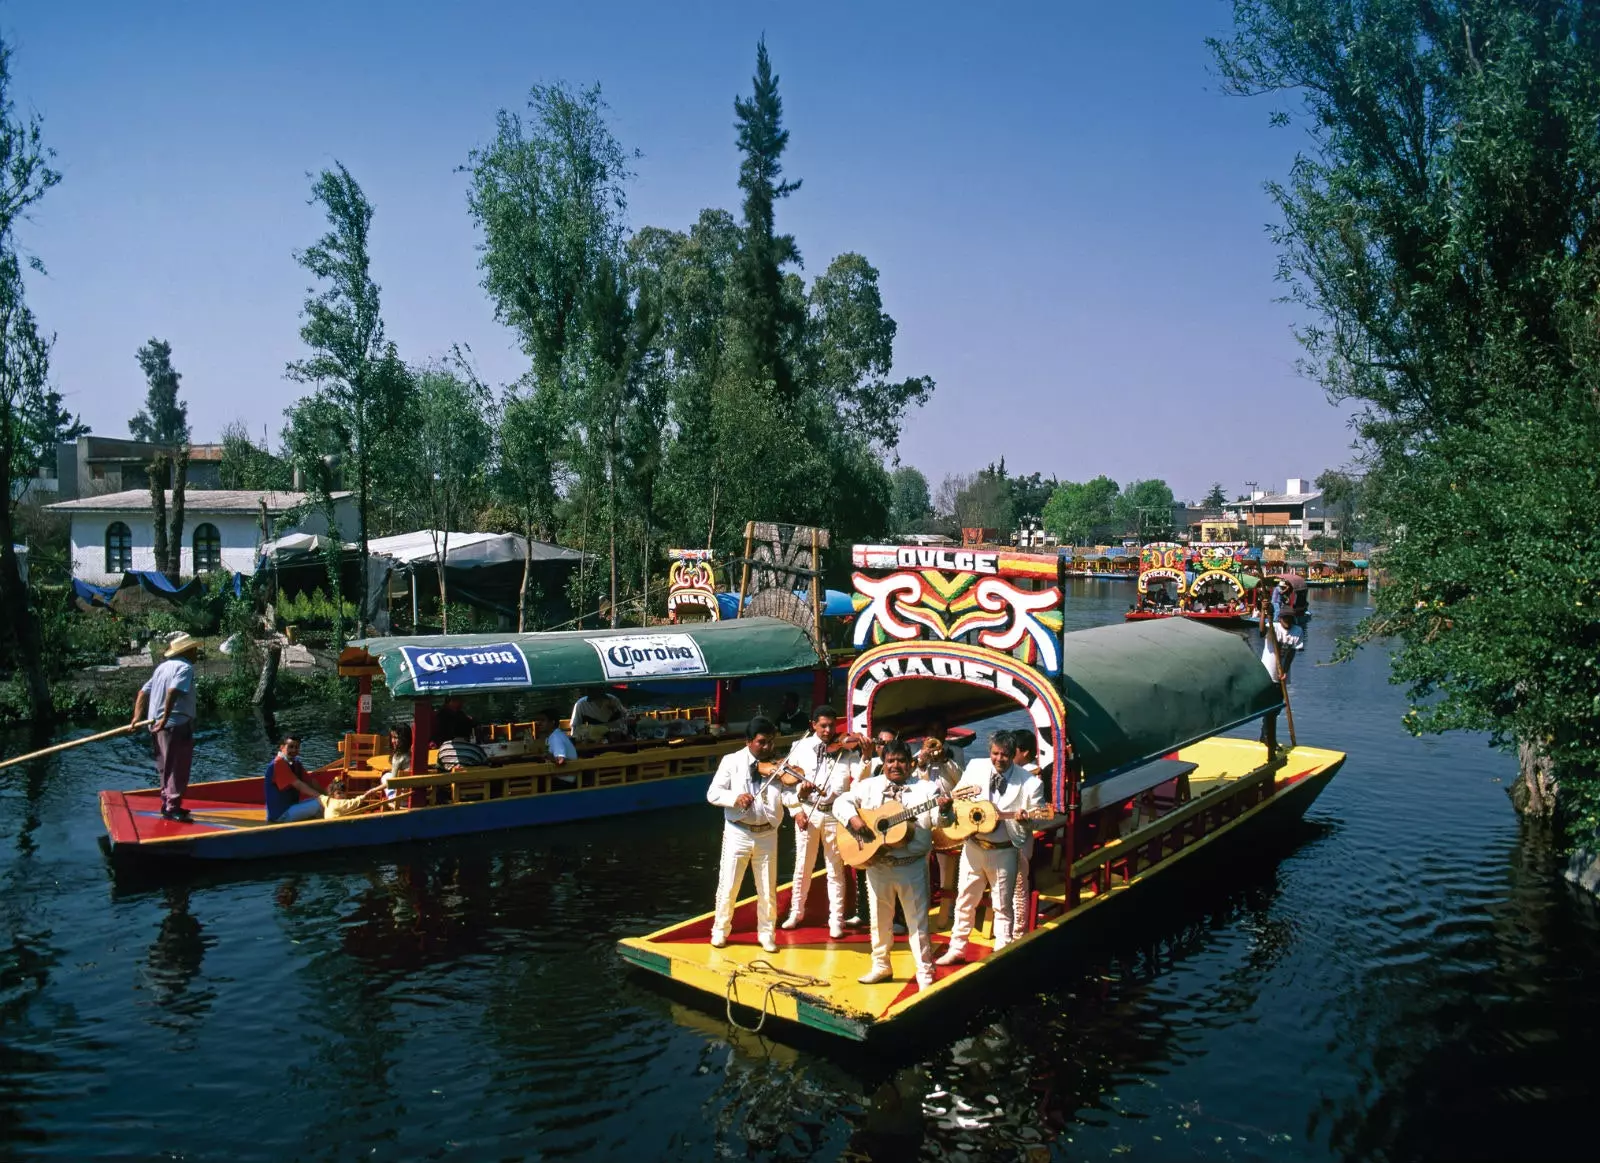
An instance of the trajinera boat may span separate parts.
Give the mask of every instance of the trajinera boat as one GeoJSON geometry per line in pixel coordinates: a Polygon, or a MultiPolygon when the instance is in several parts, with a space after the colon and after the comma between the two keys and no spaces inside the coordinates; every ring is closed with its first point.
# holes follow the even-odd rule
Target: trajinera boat
{"type": "Polygon", "coordinates": [[[1124,614],[1126,622],[1179,618],[1225,626],[1242,626],[1253,620],[1254,608],[1247,593],[1259,580],[1243,571],[1248,547],[1243,543],[1205,543],[1188,546],[1171,543],[1153,543],[1141,549],[1137,604],[1124,614]]]}
{"type": "MultiPolygon", "coordinates": [[[[710,945],[711,912],[620,941],[619,956],[745,1025],[753,1023],[771,1032],[802,1027],[847,1039],[874,1042],[916,1029],[965,1000],[983,996],[1004,966],[1016,967],[1143,893],[1145,886],[1171,881],[1173,867],[1202,853],[1244,855],[1300,817],[1343,764],[1342,752],[1292,744],[1269,753],[1266,744],[1223,734],[1283,708],[1283,695],[1246,642],[1176,618],[1062,633],[1063,560],[1008,552],[974,552],[931,563],[917,549],[859,545],[854,552],[859,637],[874,642],[852,664],[843,701],[851,730],[870,734],[888,726],[911,734],[932,718],[964,722],[1020,709],[1031,722],[1056,818],[1036,833],[1027,908],[1013,942],[996,952],[987,922],[975,928],[963,963],[938,967],[933,985],[918,989],[906,937],[894,940],[892,980],[866,985],[857,980],[871,964],[870,938],[864,930],[830,939],[825,891],[811,891],[801,925],[776,932],[777,953],[765,954],[757,940],[754,897],[737,902],[727,946],[710,945]]],[[[930,930],[936,955],[948,948],[949,913],[942,909],[930,930]]],[[[792,884],[778,889],[777,915],[787,912],[792,884]]]]}
{"type": "Polygon", "coordinates": [[[799,688],[816,681],[821,665],[810,635],[798,626],[774,618],[748,617],[684,627],[544,633],[377,638],[354,642],[341,654],[339,673],[359,683],[356,727],[340,741],[340,758],[309,773],[319,787],[341,779],[346,800],[375,789],[394,764],[386,735],[375,734],[371,724],[373,679],[382,680],[395,698],[413,700],[413,739],[408,774],[388,778],[394,797],[378,794],[353,813],[296,822],[266,822],[263,774],[189,785],[183,801],[194,819],[186,823],[161,818],[158,789],[101,791],[101,811],[113,854],[241,860],[564,822],[701,802],[721,756],[744,745],[739,730],[728,730],[725,711],[730,681],[745,677],[785,675],[799,688]],[[480,693],[560,692],[601,687],[639,691],[658,703],[676,697],[678,684],[710,685],[715,701],[703,706],[662,706],[640,712],[630,740],[575,738],[579,758],[559,766],[550,761],[528,722],[478,725],[475,736],[488,765],[441,772],[431,742],[435,699],[480,693]]]}

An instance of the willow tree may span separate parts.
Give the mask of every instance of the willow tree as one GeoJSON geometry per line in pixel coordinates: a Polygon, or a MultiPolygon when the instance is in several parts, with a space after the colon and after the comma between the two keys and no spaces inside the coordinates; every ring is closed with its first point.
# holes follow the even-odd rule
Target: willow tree
{"type": "Polygon", "coordinates": [[[1356,640],[1394,639],[1393,678],[1411,690],[1406,722],[1413,731],[1484,730],[1519,753],[1521,772],[1512,798],[1522,811],[1560,816],[1587,834],[1600,822],[1600,423],[1600,59],[1600,22],[1592,5],[1573,0],[1234,0],[1236,36],[1213,45],[1225,82],[1235,93],[1271,96],[1274,122],[1305,128],[1307,147],[1285,178],[1268,186],[1283,219],[1275,231],[1294,298],[1305,311],[1305,369],[1333,399],[1357,401],[1366,469],[1362,502],[1382,539],[1381,565],[1389,580],[1356,640]]]}
{"type": "Polygon", "coordinates": [[[173,365],[171,344],[166,341],[153,338],[137,350],[136,358],[146,378],[147,388],[145,405],[129,422],[129,433],[137,439],[174,447],[189,443],[190,433],[186,405],[179,398],[180,374],[173,365]]]}

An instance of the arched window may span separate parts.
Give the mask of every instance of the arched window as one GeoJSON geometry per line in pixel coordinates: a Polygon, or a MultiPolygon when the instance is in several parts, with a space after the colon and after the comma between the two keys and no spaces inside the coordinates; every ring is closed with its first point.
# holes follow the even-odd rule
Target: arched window
{"type": "Polygon", "coordinates": [[[202,523],[195,528],[193,536],[193,570],[196,575],[221,569],[221,539],[218,529],[211,523],[202,523]]]}
{"type": "Polygon", "coordinates": [[[129,572],[133,568],[131,531],[125,523],[116,520],[107,527],[105,545],[105,568],[107,573],[129,572]]]}

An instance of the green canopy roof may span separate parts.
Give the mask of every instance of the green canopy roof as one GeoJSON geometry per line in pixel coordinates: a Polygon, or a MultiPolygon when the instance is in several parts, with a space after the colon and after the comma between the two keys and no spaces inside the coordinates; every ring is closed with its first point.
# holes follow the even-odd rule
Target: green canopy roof
{"type": "Polygon", "coordinates": [[[397,697],[510,690],[540,690],[690,679],[719,679],[789,672],[818,666],[817,654],[805,632],[792,624],[765,616],[682,626],[519,634],[514,633],[373,638],[350,643],[352,648],[363,650],[381,667],[387,688],[397,697]]]}
{"type": "Polygon", "coordinates": [[[1064,635],[1063,687],[1068,707],[1068,729],[1086,780],[1132,766],[1239,724],[1281,705],[1281,693],[1254,651],[1237,634],[1177,617],[1082,630],[1064,635]]]}

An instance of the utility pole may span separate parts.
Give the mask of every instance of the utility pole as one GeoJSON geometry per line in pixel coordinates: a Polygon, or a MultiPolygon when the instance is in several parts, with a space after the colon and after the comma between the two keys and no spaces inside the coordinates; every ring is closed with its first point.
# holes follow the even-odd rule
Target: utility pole
{"type": "Polygon", "coordinates": [[[1255,516],[1255,493],[1258,482],[1251,480],[1245,482],[1250,501],[1250,512],[1247,525],[1246,536],[1247,544],[1255,545],[1255,529],[1256,525],[1255,516]]]}

